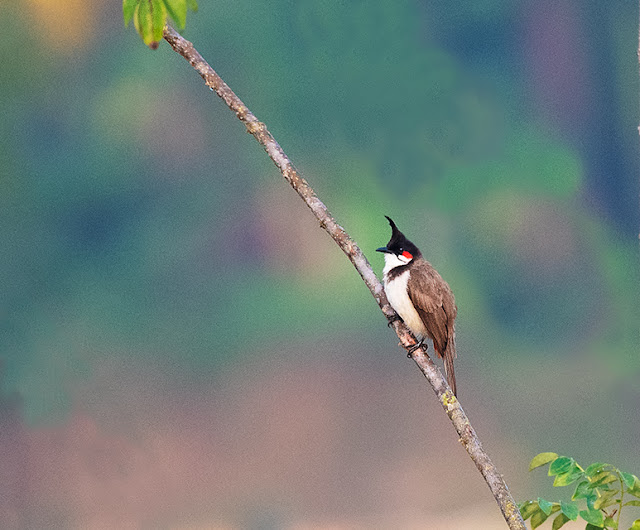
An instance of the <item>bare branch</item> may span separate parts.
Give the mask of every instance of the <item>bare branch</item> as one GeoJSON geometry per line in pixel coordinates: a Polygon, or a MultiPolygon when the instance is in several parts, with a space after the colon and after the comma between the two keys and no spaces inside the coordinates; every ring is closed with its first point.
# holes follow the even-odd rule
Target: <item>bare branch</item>
{"type": "MultiPolygon", "coordinates": [[[[262,146],[285,178],[311,210],[321,226],[334,240],[351,261],[399,337],[401,345],[408,350],[418,342],[401,321],[395,319],[396,315],[387,300],[383,287],[360,248],[334,219],[326,207],[294,166],[262,122],[258,120],[189,42],[168,25],[164,31],[164,37],[174,50],[185,58],[218,95],[246,126],[247,130],[262,146]]],[[[523,520],[504,480],[482,447],[481,443],[462,408],[437,367],[426,353],[426,346],[413,351],[411,356],[429,382],[459,435],[462,444],[481,473],[500,507],[510,529],[526,530],[523,520]]]]}

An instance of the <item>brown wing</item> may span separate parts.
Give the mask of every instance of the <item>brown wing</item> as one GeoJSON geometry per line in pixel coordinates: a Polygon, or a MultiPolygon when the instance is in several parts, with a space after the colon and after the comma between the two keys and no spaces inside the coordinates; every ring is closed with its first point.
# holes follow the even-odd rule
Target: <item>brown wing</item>
{"type": "Polygon", "coordinates": [[[457,311],[451,290],[447,284],[428,262],[423,262],[412,267],[408,283],[408,293],[413,304],[426,326],[429,336],[433,340],[435,349],[440,356],[445,352],[449,339],[452,334],[454,321],[457,311]]]}
{"type": "Polygon", "coordinates": [[[455,395],[456,391],[455,375],[453,368],[453,360],[456,356],[455,349],[455,328],[454,323],[457,313],[457,309],[452,291],[448,285],[437,272],[427,261],[413,264],[408,282],[408,294],[419,315],[425,324],[429,338],[433,341],[436,352],[445,362],[445,367],[450,385],[455,395]]]}

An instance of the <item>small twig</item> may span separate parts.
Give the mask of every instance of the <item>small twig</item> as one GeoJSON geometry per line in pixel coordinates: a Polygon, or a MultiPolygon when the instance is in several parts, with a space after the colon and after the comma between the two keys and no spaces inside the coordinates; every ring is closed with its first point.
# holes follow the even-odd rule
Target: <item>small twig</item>
{"type": "MultiPolygon", "coordinates": [[[[402,346],[408,350],[418,342],[402,322],[398,320],[386,297],[383,287],[360,248],[336,222],[325,206],[305,180],[298,172],[264,124],[259,121],[202,57],[193,46],[171,27],[167,26],[164,32],[164,38],[176,52],[183,56],[227,105],[245,125],[247,129],[263,147],[282,174],[318,219],[322,228],[329,234],[352,262],[400,339],[402,346]]],[[[509,528],[517,530],[527,530],[506,484],[482,446],[459,402],[453,394],[438,368],[426,354],[426,349],[422,347],[413,352],[411,356],[433,388],[438,398],[458,433],[460,440],[481,473],[498,503],[509,528]]]]}

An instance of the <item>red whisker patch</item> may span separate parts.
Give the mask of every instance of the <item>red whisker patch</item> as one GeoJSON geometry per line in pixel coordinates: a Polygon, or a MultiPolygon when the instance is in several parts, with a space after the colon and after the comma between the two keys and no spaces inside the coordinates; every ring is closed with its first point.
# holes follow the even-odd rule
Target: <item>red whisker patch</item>
{"type": "Polygon", "coordinates": [[[412,254],[407,251],[404,251],[402,254],[402,256],[409,260],[411,260],[413,258],[412,254]]]}

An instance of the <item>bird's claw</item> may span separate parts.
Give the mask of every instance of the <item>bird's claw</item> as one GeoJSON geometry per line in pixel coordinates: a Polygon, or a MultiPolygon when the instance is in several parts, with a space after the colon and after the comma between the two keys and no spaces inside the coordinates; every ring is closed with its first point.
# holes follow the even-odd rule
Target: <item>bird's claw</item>
{"type": "Polygon", "coordinates": [[[411,346],[407,349],[407,357],[410,358],[411,358],[412,354],[418,349],[423,346],[424,340],[420,340],[418,343],[411,346]]]}

